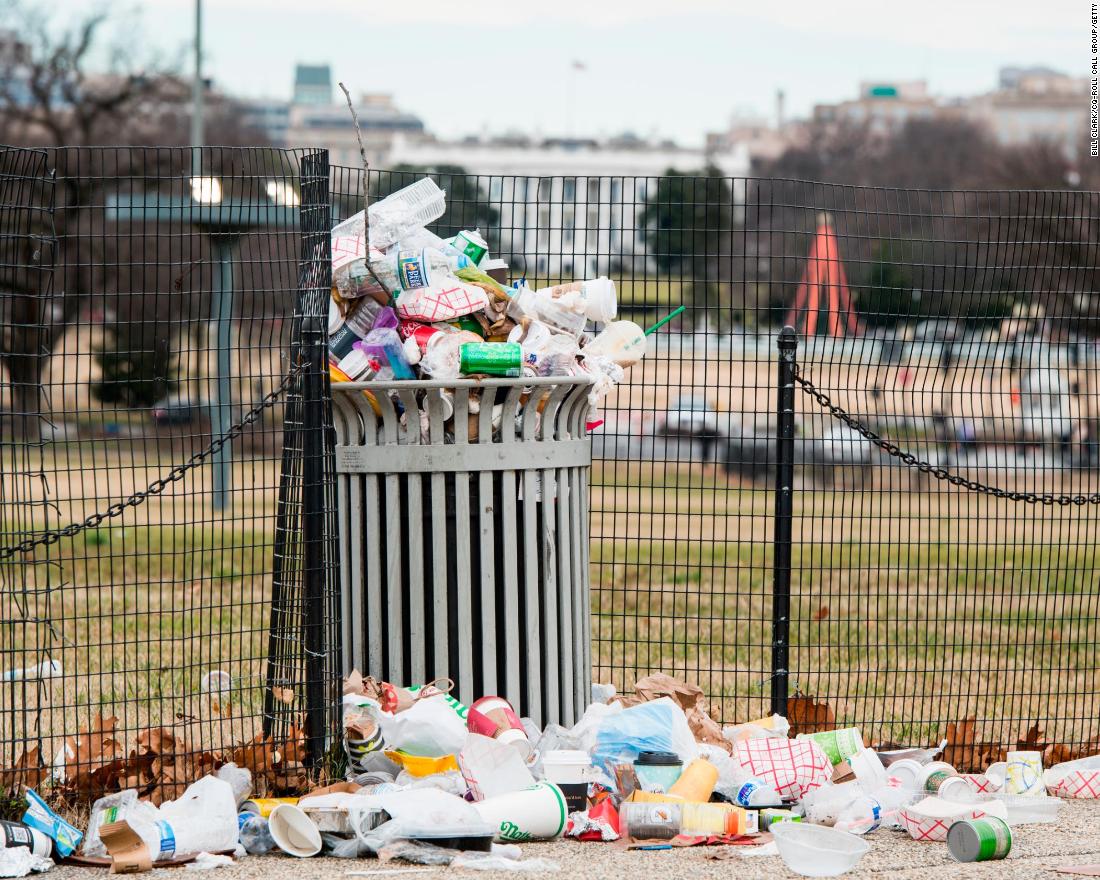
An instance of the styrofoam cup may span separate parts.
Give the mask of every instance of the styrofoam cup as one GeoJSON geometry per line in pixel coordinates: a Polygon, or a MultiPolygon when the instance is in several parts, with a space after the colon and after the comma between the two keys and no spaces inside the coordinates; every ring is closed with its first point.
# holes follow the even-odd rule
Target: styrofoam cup
{"type": "Polygon", "coordinates": [[[585,300],[585,314],[588,319],[601,323],[606,323],[615,319],[617,315],[617,299],[615,283],[603,275],[595,279],[590,279],[583,282],[582,289],[585,300]]]}
{"type": "Polygon", "coordinates": [[[286,853],[301,858],[316,856],[322,849],[322,840],[320,831],[310,818],[297,806],[289,804],[281,804],[274,809],[269,818],[269,831],[276,844],[286,853]]]}
{"type": "Polygon", "coordinates": [[[568,811],[564,794],[558,786],[550,782],[543,782],[526,789],[490,798],[472,804],[483,820],[495,829],[495,839],[499,842],[518,842],[557,838],[564,832],[568,811]]]}

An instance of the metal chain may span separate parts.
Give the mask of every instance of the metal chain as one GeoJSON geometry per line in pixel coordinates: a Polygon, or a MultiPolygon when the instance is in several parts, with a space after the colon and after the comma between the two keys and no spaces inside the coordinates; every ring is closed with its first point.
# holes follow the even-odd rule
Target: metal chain
{"type": "Polygon", "coordinates": [[[59,529],[49,530],[11,546],[0,547],[0,560],[6,560],[20,553],[27,553],[39,546],[51,545],[67,537],[72,537],[88,529],[96,528],[106,520],[120,516],[127,508],[139,506],[150,497],[159,495],[171,484],[179,481],[190,471],[199,466],[210,456],[241,435],[247,426],[256,422],[265,410],[271,408],[309,366],[309,362],[302,362],[290,369],[277,387],[270,392],[241,419],[203,449],[193,455],[185,462],[171,469],[168,473],[149,484],[145,489],[136,492],[123,501],[113,503],[106,509],[91,515],[81,522],[75,522],[59,529]]]}
{"type": "Polygon", "coordinates": [[[878,448],[910,467],[956,486],[975,492],[1013,501],[1021,501],[1029,504],[1058,505],[1066,506],[1071,505],[1100,504],[1100,493],[1074,495],[1012,491],[992,486],[951,473],[945,468],[920,459],[879,435],[838,405],[804,376],[796,364],[793,377],[804,391],[833,416],[878,448]]]}

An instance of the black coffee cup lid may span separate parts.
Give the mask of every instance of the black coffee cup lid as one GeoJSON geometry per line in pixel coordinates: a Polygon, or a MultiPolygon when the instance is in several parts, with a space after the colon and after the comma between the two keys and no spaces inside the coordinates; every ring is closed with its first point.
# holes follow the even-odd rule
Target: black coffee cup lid
{"type": "Polygon", "coordinates": [[[647,765],[678,765],[683,763],[676,753],[661,751],[642,751],[639,755],[635,762],[636,764],[647,765]]]}

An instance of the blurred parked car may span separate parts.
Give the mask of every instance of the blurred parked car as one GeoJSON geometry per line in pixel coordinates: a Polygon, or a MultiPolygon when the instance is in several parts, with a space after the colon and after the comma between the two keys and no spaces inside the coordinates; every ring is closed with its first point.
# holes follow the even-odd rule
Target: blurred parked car
{"type": "Polygon", "coordinates": [[[719,433],[720,425],[719,414],[704,398],[693,396],[683,396],[677,398],[659,421],[658,430],[661,434],[695,437],[714,436],[719,433]]]}
{"type": "Polygon", "coordinates": [[[174,393],[166,396],[152,406],[152,416],[155,423],[163,426],[193,424],[201,419],[206,408],[204,403],[192,400],[187,394],[174,393]]]}

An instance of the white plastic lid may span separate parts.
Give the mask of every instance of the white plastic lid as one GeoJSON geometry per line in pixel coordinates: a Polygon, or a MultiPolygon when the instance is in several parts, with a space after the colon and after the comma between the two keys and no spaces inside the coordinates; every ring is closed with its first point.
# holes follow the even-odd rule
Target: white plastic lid
{"type": "Polygon", "coordinates": [[[506,270],[510,267],[506,260],[498,258],[491,258],[485,257],[479,265],[479,268],[486,272],[491,270],[502,269],[506,270]]]}

